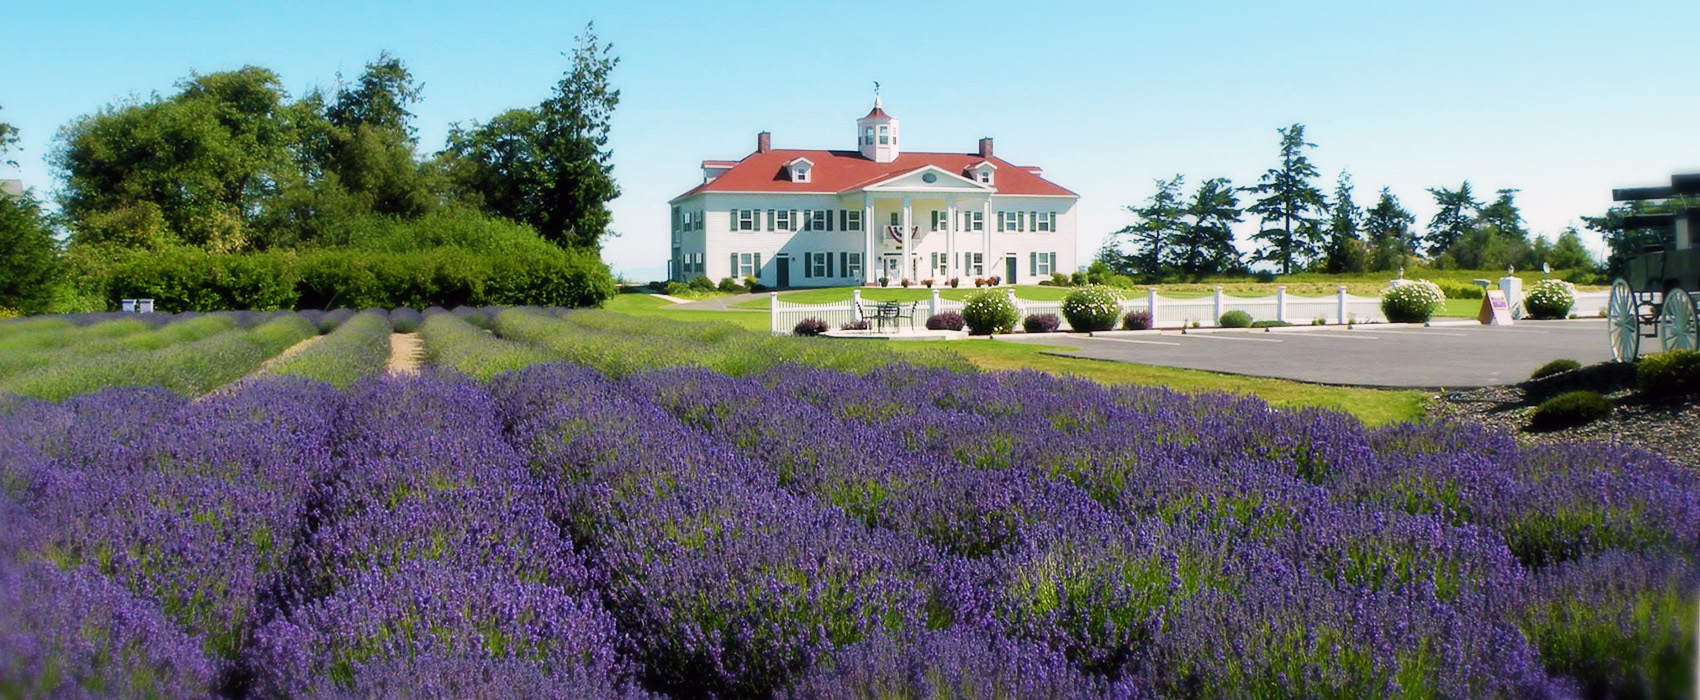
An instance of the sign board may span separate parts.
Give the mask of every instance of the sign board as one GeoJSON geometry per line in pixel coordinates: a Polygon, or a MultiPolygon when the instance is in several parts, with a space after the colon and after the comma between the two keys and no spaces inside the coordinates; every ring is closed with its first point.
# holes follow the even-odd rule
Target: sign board
{"type": "Polygon", "coordinates": [[[1509,304],[1503,290],[1492,289],[1486,291],[1478,317],[1480,323],[1486,325],[1514,325],[1509,304]]]}

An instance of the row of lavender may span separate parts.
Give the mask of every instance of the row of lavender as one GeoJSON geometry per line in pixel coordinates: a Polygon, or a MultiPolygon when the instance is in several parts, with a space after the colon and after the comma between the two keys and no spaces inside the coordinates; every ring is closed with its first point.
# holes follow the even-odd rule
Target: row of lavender
{"type": "Polygon", "coordinates": [[[364,380],[346,393],[298,380],[261,380],[195,403],[159,392],[109,391],[56,404],[0,398],[0,505],[7,524],[0,546],[0,690],[16,695],[313,696],[673,696],[1254,697],[1681,695],[1691,686],[1700,480],[1652,456],[1593,447],[1521,449],[1507,438],[1440,425],[1366,430],[1335,413],[1276,413],[1252,399],[1098,387],[1034,374],[965,375],[900,367],[864,375],[784,367],[741,379],[692,368],[639,373],[621,380],[558,364],[499,376],[488,386],[450,377],[364,380]]]}

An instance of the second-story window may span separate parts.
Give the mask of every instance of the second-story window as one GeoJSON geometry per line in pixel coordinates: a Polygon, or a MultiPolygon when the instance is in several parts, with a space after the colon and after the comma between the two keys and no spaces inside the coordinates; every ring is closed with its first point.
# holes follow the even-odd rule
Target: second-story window
{"type": "Polygon", "coordinates": [[[783,210],[776,210],[777,229],[781,231],[791,231],[795,230],[795,226],[793,222],[792,210],[783,210]]]}
{"type": "Polygon", "coordinates": [[[930,230],[935,232],[948,229],[948,212],[935,210],[931,212],[931,225],[930,230]]]}
{"type": "Polygon", "coordinates": [[[841,229],[845,231],[862,231],[862,211],[854,209],[841,210],[841,229]]]}
{"type": "Polygon", "coordinates": [[[743,231],[752,231],[756,230],[756,210],[736,210],[736,230],[743,231]]]}
{"type": "Polygon", "coordinates": [[[829,210],[809,210],[810,219],[809,228],[814,231],[826,231],[830,230],[830,222],[831,218],[829,210]]]}

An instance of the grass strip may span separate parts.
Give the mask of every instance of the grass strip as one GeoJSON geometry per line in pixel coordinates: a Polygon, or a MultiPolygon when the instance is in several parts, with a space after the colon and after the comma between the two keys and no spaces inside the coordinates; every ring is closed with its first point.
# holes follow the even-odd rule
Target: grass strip
{"type": "Polygon", "coordinates": [[[364,377],[383,371],[389,359],[391,326],[385,311],[369,310],[353,316],[314,344],[298,353],[274,363],[262,373],[266,376],[293,375],[328,383],[339,388],[345,387],[364,377]]]}
{"type": "Polygon", "coordinates": [[[428,362],[481,381],[487,381],[498,374],[532,365],[558,361],[555,355],[528,344],[502,339],[474,326],[453,313],[437,312],[427,316],[420,327],[419,333],[424,344],[425,355],[428,362]]]}

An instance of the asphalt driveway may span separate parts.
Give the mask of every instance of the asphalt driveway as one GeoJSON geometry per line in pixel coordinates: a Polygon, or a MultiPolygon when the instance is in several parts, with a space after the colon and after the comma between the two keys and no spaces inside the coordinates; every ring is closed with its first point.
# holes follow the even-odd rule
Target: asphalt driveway
{"type": "Polygon", "coordinates": [[[1060,355],[1335,384],[1409,388],[1466,388],[1514,383],[1526,379],[1532,371],[1554,358],[1571,358],[1586,365],[1612,359],[1604,319],[1574,321],[1522,321],[1513,326],[1443,325],[1431,327],[1379,324],[1319,329],[1307,327],[1246,331],[1210,331],[1116,332],[1092,337],[1058,334],[999,336],[1002,341],[1068,346],[1080,349],[1060,355]]]}

